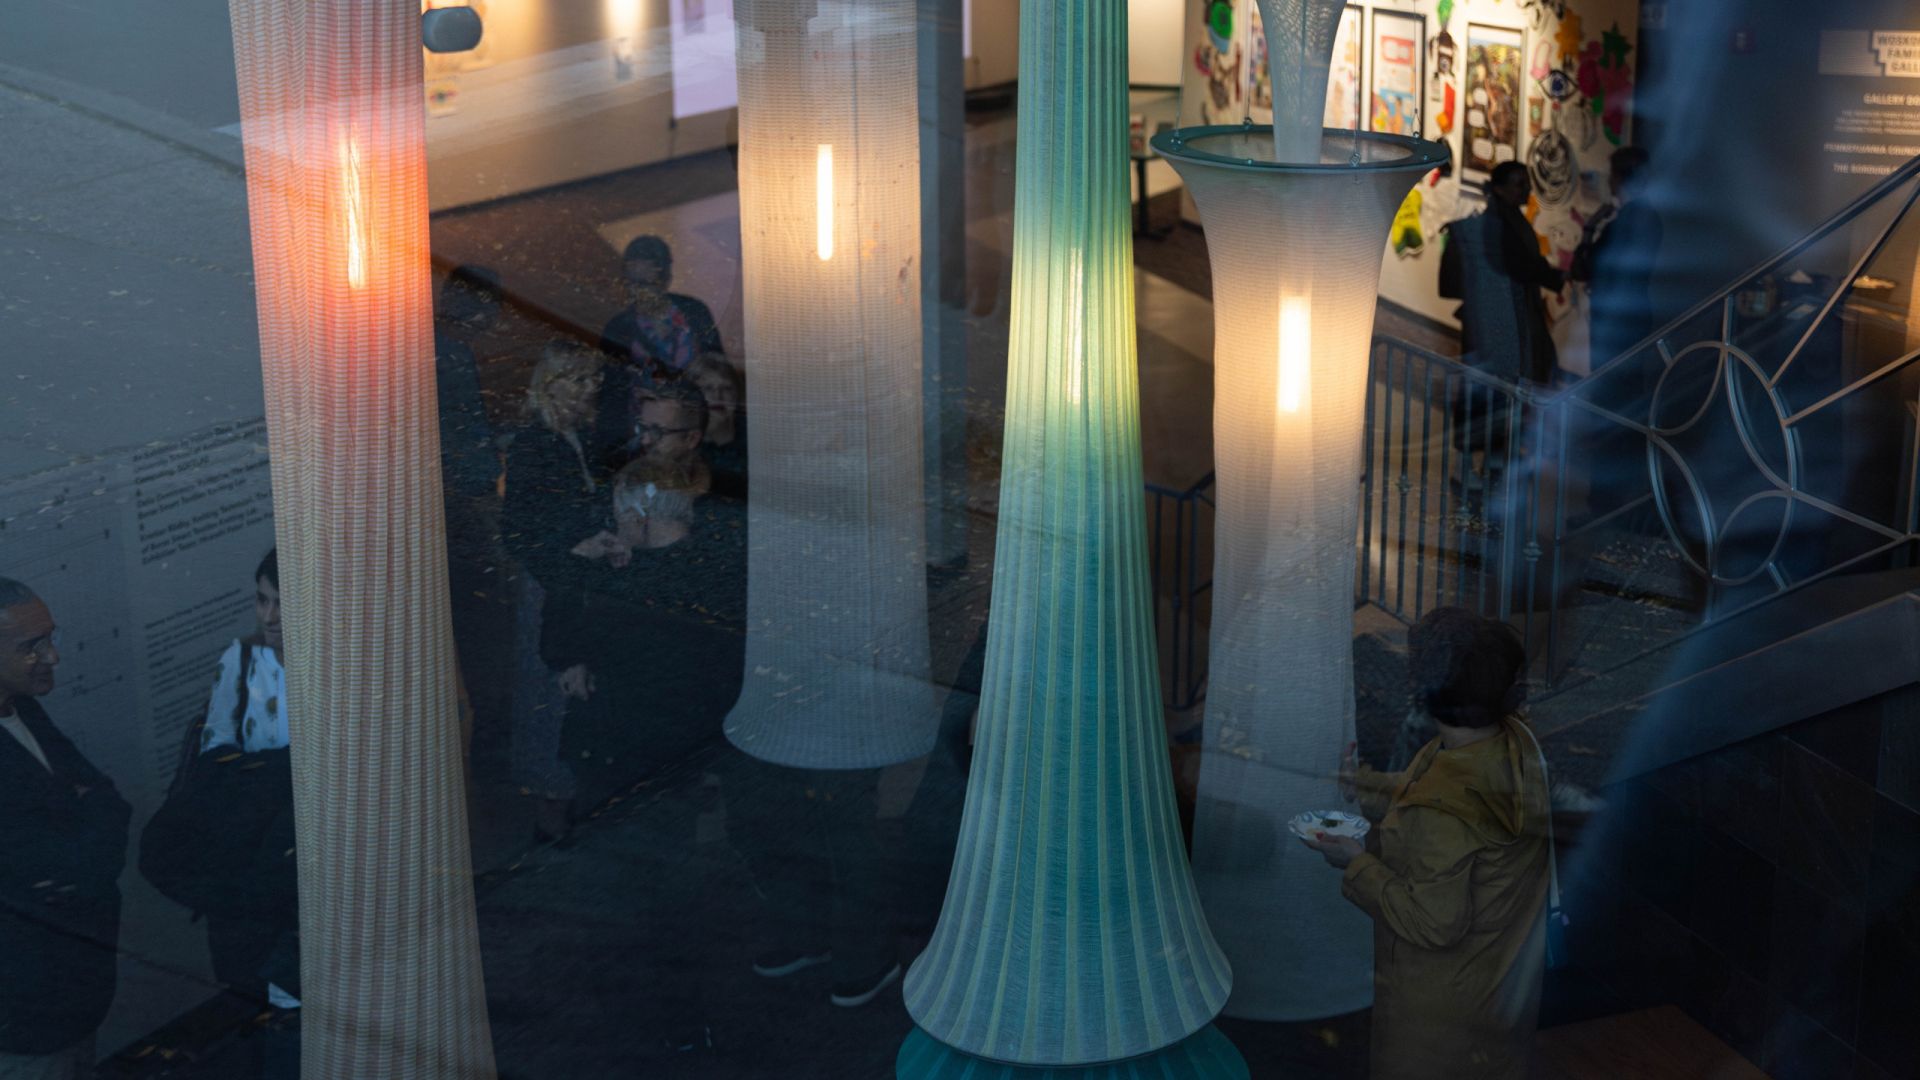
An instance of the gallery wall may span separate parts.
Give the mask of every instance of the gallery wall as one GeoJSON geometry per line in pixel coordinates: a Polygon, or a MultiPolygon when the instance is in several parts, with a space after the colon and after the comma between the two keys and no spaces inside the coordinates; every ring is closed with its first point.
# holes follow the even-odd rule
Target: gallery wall
{"type": "Polygon", "coordinates": [[[733,0],[595,0],[589,3],[524,5],[491,0],[435,0],[434,6],[470,6],[480,12],[486,29],[481,47],[469,53],[427,57],[431,206],[439,211],[726,146],[733,126],[733,0]]]}
{"type": "Polygon", "coordinates": [[[1730,11],[1725,5],[1665,4],[1643,33],[1644,71],[1636,118],[1654,161],[1652,198],[1662,213],[1666,238],[1656,276],[1656,298],[1673,311],[1714,292],[1738,274],[1797,240],[1920,150],[1920,66],[1890,64],[1873,45],[1873,36],[1908,35],[1909,49],[1920,39],[1920,9],[1909,0],[1832,0],[1815,5],[1750,5],[1730,11]]]}
{"type": "MultiPolygon", "coordinates": [[[[1439,232],[1449,222],[1482,210],[1487,173],[1502,160],[1524,161],[1532,174],[1537,198],[1530,210],[1546,256],[1561,267],[1569,264],[1585,219],[1605,201],[1607,160],[1613,149],[1631,142],[1639,0],[1374,0],[1346,5],[1325,108],[1327,125],[1444,140],[1453,151],[1455,169],[1423,177],[1398,214],[1383,263],[1380,296],[1419,315],[1452,326],[1455,303],[1437,295],[1439,232]]],[[[1182,124],[1270,122],[1273,105],[1254,0],[1189,0],[1183,59],[1182,124]]],[[[1571,289],[1549,312],[1564,367],[1586,370],[1583,298],[1571,289]]]]}

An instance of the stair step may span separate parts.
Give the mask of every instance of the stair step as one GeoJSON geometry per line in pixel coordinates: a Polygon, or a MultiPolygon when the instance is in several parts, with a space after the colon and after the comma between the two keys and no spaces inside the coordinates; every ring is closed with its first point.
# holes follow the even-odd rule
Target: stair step
{"type": "Polygon", "coordinates": [[[1629,1077],[1639,1080],[1768,1080],[1767,1075],[1679,1009],[1670,1005],[1542,1030],[1535,1038],[1528,1080],[1618,1080],[1629,1077]]]}

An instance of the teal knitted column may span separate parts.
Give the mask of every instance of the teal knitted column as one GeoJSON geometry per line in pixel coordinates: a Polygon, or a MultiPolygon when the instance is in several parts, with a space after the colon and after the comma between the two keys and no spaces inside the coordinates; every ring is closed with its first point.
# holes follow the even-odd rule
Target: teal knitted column
{"type": "Polygon", "coordinates": [[[905,978],[906,1005],[920,1027],[898,1059],[900,1077],[1126,1075],[1156,1053],[1153,1076],[1246,1076],[1245,1065],[1209,1025],[1230,991],[1230,972],[1200,913],[1175,808],[1160,702],[1145,543],[1129,219],[1125,5],[1119,0],[1028,0],[1022,7],[1012,315],[1001,500],[988,645],[976,745],[956,856],[943,911],[931,942],[905,978]]]}

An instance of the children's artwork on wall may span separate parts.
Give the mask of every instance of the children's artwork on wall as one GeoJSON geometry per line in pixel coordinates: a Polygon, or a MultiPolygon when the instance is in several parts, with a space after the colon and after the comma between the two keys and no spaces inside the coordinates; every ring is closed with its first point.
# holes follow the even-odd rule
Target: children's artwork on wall
{"type": "Polygon", "coordinates": [[[1416,14],[1380,10],[1373,13],[1372,51],[1370,66],[1371,131],[1418,137],[1422,133],[1421,100],[1422,79],[1420,70],[1425,49],[1425,18],[1416,14]]]}
{"type": "Polygon", "coordinates": [[[1363,8],[1348,4],[1343,10],[1334,46],[1324,113],[1324,125],[1331,128],[1358,129],[1362,128],[1362,69],[1363,61],[1362,38],[1363,8]]]}
{"type": "Polygon", "coordinates": [[[1461,173],[1463,182],[1483,187],[1497,165],[1520,158],[1520,109],[1524,38],[1520,30],[1469,23],[1465,63],[1466,116],[1461,173]]]}
{"type": "Polygon", "coordinates": [[[1244,27],[1240,26],[1240,5],[1233,0],[1202,0],[1197,6],[1201,27],[1191,60],[1194,72],[1204,80],[1204,92],[1198,95],[1188,94],[1189,101],[1183,104],[1183,120],[1192,115],[1203,125],[1235,123],[1247,116],[1243,71],[1246,57],[1244,27]]]}
{"type": "MultiPolygon", "coordinates": [[[[1421,136],[1446,143],[1453,160],[1421,180],[1394,218],[1381,277],[1381,296],[1431,319],[1451,321],[1458,303],[1438,297],[1434,255],[1443,250],[1443,228],[1484,208],[1483,188],[1496,164],[1512,160],[1527,169],[1535,193],[1534,224],[1548,259],[1566,265],[1585,219],[1609,199],[1605,181],[1609,152],[1631,141],[1631,102],[1639,0],[1344,0],[1323,116],[1329,127],[1421,136]]],[[[1188,16],[1181,124],[1270,123],[1273,97],[1256,0],[1185,0],[1188,16]]],[[[1577,288],[1548,300],[1555,338],[1575,371],[1587,337],[1581,294],[1577,288]]]]}
{"type": "Polygon", "coordinates": [[[1429,43],[1428,107],[1427,113],[1431,120],[1428,126],[1427,137],[1438,140],[1446,139],[1454,129],[1457,109],[1456,72],[1456,44],[1442,16],[1440,32],[1429,43]]]}
{"type": "Polygon", "coordinates": [[[1528,165],[1535,193],[1543,203],[1556,206],[1567,203],[1575,193],[1577,171],[1574,151],[1566,136],[1556,129],[1549,128],[1541,132],[1530,144],[1528,155],[1528,165]]]}
{"type": "Polygon", "coordinates": [[[1416,184],[1403,201],[1396,213],[1391,226],[1391,246],[1397,256],[1404,259],[1421,255],[1426,244],[1422,220],[1424,197],[1421,184],[1416,184]]]}

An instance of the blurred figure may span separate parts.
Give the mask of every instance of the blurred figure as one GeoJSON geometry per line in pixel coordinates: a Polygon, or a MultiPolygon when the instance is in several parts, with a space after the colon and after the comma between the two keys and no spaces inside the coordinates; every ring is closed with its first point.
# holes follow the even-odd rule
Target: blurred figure
{"type": "Polygon", "coordinates": [[[703,440],[708,447],[720,448],[729,447],[745,435],[742,420],[742,395],[738,373],[724,357],[718,354],[706,353],[697,358],[687,371],[688,379],[701,394],[706,404],[706,421],[703,440]]]}
{"type": "Polygon", "coordinates": [[[115,995],[121,895],[117,882],[126,860],[130,808],[111,783],[52,723],[37,699],[53,691],[59,659],[54,620],[46,604],[22,582],[0,577],[0,751],[0,849],[6,853],[0,883],[0,1078],[7,1080],[73,1080],[92,1075],[95,1033],[115,995]]]}
{"type": "Polygon", "coordinates": [[[200,754],[212,760],[201,768],[239,774],[221,788],[223,795],[210,809],[201,842],[242,847],[233,880],[228,881],[226,902],[207,913],[208,935],[216,977],[229,986],[283,1009],[299,1008],[297,884],[292,856],[293,810],[277,551],[269,551],[255,572],[257,631],[252,637],[234,641],[223,654],[200,738],[200,754]],[[234,750],[247,760],[241,763],[232,757],[234,750]]]}
{"type": "Polygon", "coordinates": [[[633,462],[646,461],[662,466],[679,474],[676,483],[706,493],[711,483],[710,469],[701,453],[711,412],[702,393],[687,381],[636,389],[633,437],[629,444],[629,457],[633,462]]]}
{"type": "Polygon", "coordinates": [[[676,461],[647,459],[636,460],[616,475],[613,486],[614,512],[619,547],[606,557],[613,568],[625,568],[632,564],[635,551],[650,552],[671,547],[691,537],[694,518],[694,504],[700,493],[690,482],[690,474],[676,461]]]}
{"type": "Polygon", "coordinates": [[[1409,633],[1410,682],[1416,704],[1440,732],[1401,773],[1383,774],[1349,761],[1341,786],[1375,825],[1365,842],[1325,835],[1306,843],[1343,871],[1343,894],[1375,921],[1375,1001],[1372,1018],[1371,1075],[1379,1080],[1452,1077],[1523,1080],[1539,1007],[1546,948],[1546,912],[1549,889],[1548,783],[1535,739],[1520,712],[1525,655],[1518,635],[1509,625],[1456,608],[1439,608],[1422,617],[1409,633]]]}
{"type": "Polygon", "coordinates": [[[1542,256],[1539,237],[1525,215],[1532,184],[1525,165],[1506,161],[1494,168],[1488,186],[1488,202],[1485,212],[1449,227],[1450,242],[1461,241],[1463,302],[1458,313],[1462,323],[1462,348],[1464,361],[1512,383],[1524,379],[1542,386],[1551,383],[1557,369],[1557,353],[1550,334],[1543,290],[1558,291],[1564,287],[1564,275],[1542,256]]]}
{"type": "MultiPolygon", "coordinates": [[[[1491,172],[1486,210],[1448,225],[1442,274],[1455,280],[1444,285],[1443,294],[1457,291],[1462,302],[1456,312],[1461,324],[1462,362],[1509,384],[1550,385],[1558,369],[1557,352],[1550,333],[1542,289],[1560,291],[1565,277],[1541,255],[1539,237],[1523,213],[1531,193],[1531,181],[1524,164],[1504,161],[1491,172]]],[[[1512,400],[1503,393],[1464,381],[1452,396],[1453,442],[1468,469],[1474,453],[1483,453],[1488,485],[1495,484],[1506,462],[1512,400]]],[[[1478,479],[1470,473],[1468,487],[1478,479]]]]}
{"type": "Polygon", "coordinates": [[[629,305],[611,319],[602,330],[601,349],[633,367],[637,377],[646,383],[676,378],[702,353],[722,353],[723,349],[710,310],[699,299],[669,292],[672,275],[672,252],[666,241],[658,236],[642,235],[629,243],[623,255],[623,280],[629,305]]]}
{"type": "Polygon", "coordinates": [[[1590,300],[1591,368],[1596,369],[1648,336],[1655,329],[1650,280],[1663,235],[1662,219],[1643,198],[1649,155],[1643,148],[1630,146],[1616,149],[1610,157],[1609,186],[1614,201],[1600,208],[1586,223],[1569,272],[1572,280],[1588,283],[1590,300]]]}
{"type": "Polygon", "coordinates": [[[687,377],[705,400],[707,418],[702,443],[713,478],[712,493],[744,502],[748,491],[748,431],[743,412],[743,391],[740,373],[722,356],[709,353],[698,358],[688,370],[687,377]]]}
{"type": "Polygon", "coordinates": [[[452,271],[441,290],[436,312],[435,346],[440,438],[449,537],[461,538],[485,521],[472,519],[495,503],[501,466],[494,433],[486,413],[477,360],[472,345],[475,338],[490,331],[499,322],[502,300],[499,276],[493,270],[465,264],[452,271]]]}
{"type": "Polygon", "coordinates": [[[508,551],[518,565],[519,600],[515,618],[516,688],[513,696],[512,751],[514,781],[537,801],[535,830],[537,839],[564,840],[570,828],[570,808],[577,792],[573,771],[560,757],[561,734],[569,700],[587,700],[592,690],[585,666],[549,670],[541,649],[549,590],[570,577],[574,560],[602,558],[618,547],[606,506],[608,477],[599,458],[590,451],[596,403],[603,386],[603,356],[597,351],[563,339],[548,343],[528,387],[526,407],[532,423],[515,441],[508,457],[504,533],[508,551]]]}
{"type": "MultiPolygon", "coordinates": [[[[503,302],[500,277],[488,268],[469,264],[455,268],[442,286],[435,312],[436,379],[445,526],[451,605],[457,653],[470,653],[504,613],[499,603],[486,604],[492,574],[502,560],[498,540],[502,463],[497,434],[489,420],[473,343],[499,325],[503,302]]],[[[472,671],[455,656],[463,745],[471,746],[475,700],[485,705],[503,695],[485,682],[491,672],[472,671]],[[469,687],[469,674],[480,680],[477,687],[469,687]]]]}
{"type": "Polygon", "coordinates": [[[775,928],[762,932],[767,945],[753,959],[751,970],[761,978],[782,979],[821,965],[828,967],[830,1003],[844,1007],[863,1007],[898,981],[903,973],[894,900],[902,873],[894,847],[901,824],[882,818],[880,798],[881,769],[816,770],[778,766],[736,751],[728,780],[729,834],[754,873],[775,928]]]}

